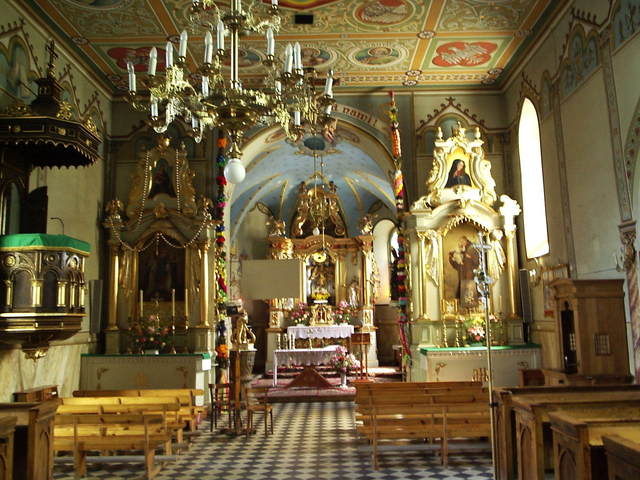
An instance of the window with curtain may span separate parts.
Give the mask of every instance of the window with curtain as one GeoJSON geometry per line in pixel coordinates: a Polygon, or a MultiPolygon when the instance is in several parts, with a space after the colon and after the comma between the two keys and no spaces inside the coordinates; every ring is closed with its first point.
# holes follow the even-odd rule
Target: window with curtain
{"type": "Polygon", "coordinates": [[[549,253],[549,249],[542,163],[539,123],[537,111],[530,99],[526,98],[523,103],[519,121],[518,138],[522,192],[524,231],[527,258],[532,259],[549,253]]]}

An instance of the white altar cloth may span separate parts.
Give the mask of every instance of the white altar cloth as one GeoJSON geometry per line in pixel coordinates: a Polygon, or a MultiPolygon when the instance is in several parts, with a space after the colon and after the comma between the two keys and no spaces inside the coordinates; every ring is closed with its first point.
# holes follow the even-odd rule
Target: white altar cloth
{"type": "Polygon", "coordinates": [[[293,366],[324,365],[329,364],[331,358],[334,354],[338,346],[334,345],[322,348],[306,349],[280,349],[274,350],[273,386],[277,386],[277,371],[279,366],[293,366]]]}
{"type": "Polygon", "coordinates": [[[289,337],[305,339],[312,338],[349,338],[354,332],[354,326],[344,323],[343,324],[329,325],[323,325],[305,326],[303,325],[291,326],[287,328],[287,333],[289,337]]]}

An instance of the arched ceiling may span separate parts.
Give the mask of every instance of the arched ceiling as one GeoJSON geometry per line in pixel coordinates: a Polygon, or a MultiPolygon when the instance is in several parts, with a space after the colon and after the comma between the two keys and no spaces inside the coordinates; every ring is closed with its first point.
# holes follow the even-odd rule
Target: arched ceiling
{"type": "MultiPolygon", "coordinates": [[[[452,87],[487,88],[500,87],[533,42],[567,4],[567,0],[280,0],[283,27],[276,40],[278,56],[287,42],[301,42],[303,63],[321,70],[334,69],[341,82],[337,91],[353,88],[452,87]],[[300,14],[307,15],[312,24],[299,23],[295,17],[300,14]]],[[[188,14],[191,0],[23,0],[28,8],[68,39],[68,46],[77,51],[112,88],[125,91],[127,87],[126,61],[131,61],[139,72],[146,70],[151,46],[163,47],[167,40],[177,42],[180,31],[188,26],[188,14]]],[[[266,41],[258,35],[242,38],[240,66],[244,84],[248,86],[262,81],[261,62],[266,41]]],[[[194,66],[203,56],[202,34],[190,37],[188,62],[194,66]]],[[[164,69],[164,48],[159,51],[158,70],[164,69]]],[[[215,2],[226,7],[228,1],[215,2]]],[[[269,6],[272,0],[261,0],[269,6]]],[[[243,0],[245,6],[251,2],[243,0]]]]}
{"type": "Polygon", "coordinates": [[[392,167],[388,154],[363,132],[342,125],[338,127],[335,143],[331,144],[321,137],[307,137],[297,144],[287,141],[280,131],[263,132],[255,137],[245,146],[243,162],[248,167],[245,180],[234,187],[231,193],[231,214],[232,238],[247,214],[260,202],[267,206],[276,218],[284,220],[288,232],[295,212],[299,186],[302,181],[309,185],[333,182],[336,187],[349,236],[359,235],[359,221],[378,201],[395,212],[393,193],[389,176],[392,167]],[[314,160],[314,149],[318,154],[314,160]]]}

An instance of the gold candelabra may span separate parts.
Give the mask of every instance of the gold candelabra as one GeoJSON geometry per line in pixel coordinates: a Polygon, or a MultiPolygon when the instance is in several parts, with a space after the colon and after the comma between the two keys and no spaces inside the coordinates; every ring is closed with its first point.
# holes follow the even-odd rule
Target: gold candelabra
{"type": "Polygon", "coordinates": [[[147,76],[143,82],[149,93],[149,99],[138,94],[135,67],[128,62],[129,86],[129,100],[136,109],[150,112],[151,124],[157,133],[162,133],[178,116],[191,125],[194,138],[199,143],[206,129],[221,127],[228,136],[230,141],[228,180],[235,184],[243,180],[245,172],[240,160],[242,137],[247,130],[259,124],[280,125],[290,139],[299,139],[306,130],[316,134],[334,124],[330,113],[335,104],[333,97],[333,75],[331,69],[327,72],[323,90],[318,89],[318,74],[312,67],[303,67],[300,44],[287,45],[281,59],[275,56],[275,36],[281,24],[276,0],[269,6],[254,1],[245,9],[240,0],[232,0],[228,11],[222,11],[213,0],[194,0],[190,9],[190,21],[194,30],[205,28],[204,42],[205,46],[203,64],[190,70],[187,59],[188,34],[186,30],[181,33],[177,57],[174,61],[174,48],[171,42],[166,43],[165,76],[157,73],[158,53],[155,47],[150,50],[147,76]],[[239,75],[239,37],[241,32],[264,34],[266,38],[266,56],[262,63],[266,71],[263,87],[256,89],[243,88],[239,75]],[[223,72],[223,58],[228,51],[230,58],[230,74],[228,80],[223,72]],[[230,43],[229,49],[224,48],[227,35],[230,43]],[[257,15],[260,8],[266,10],[262,16],[257,15]],[[200,79],[200,86],[195,86],[196,79],[200,79]],[[214,49],[214,32],[216,40],[214,49]]]}

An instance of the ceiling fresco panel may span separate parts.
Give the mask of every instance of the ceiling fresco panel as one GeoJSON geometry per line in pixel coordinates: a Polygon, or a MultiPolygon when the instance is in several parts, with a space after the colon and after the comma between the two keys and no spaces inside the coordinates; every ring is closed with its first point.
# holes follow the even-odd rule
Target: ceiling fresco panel
{"type": "Polygon", "coordinates": [[[432,41],[430,47],[427,52],[422,70],[466,70],[481,69],[485,71],[495,67],[497,61],[511,39],[506,37],[500,37],[476,39],[463,38],[455,39],[449,38],[432,41]]]}
{"type": "Polygon", "coordinates": [[[528,15],[540,0],[448,0],[438,25],[438,31],[447,32],[474,31],[518,31],[528,15]]]}
{"type": "Polygon", "coordinates": [[[79,33],[87,38],[111,36],[135,36],[156,35],[164,30],[147,4],[146,0],[123,0],[117,3],[109,0],[95,0],[91,3],[78,0],[48,0],[67,20],[72,23],[79,33]],[[107,8],[98,4],[107,4],[107,8]]]}

